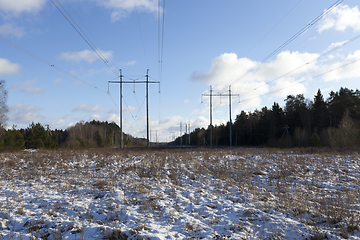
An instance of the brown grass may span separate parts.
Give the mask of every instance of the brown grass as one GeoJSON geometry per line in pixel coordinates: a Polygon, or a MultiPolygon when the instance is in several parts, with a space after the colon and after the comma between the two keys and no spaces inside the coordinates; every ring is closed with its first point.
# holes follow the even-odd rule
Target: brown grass
{"type": "MultiPolygon", "coordinates": [[[[358,156],[344,153],[329,152],[328,149],[309,149],[305,148],[288,150],[267,148],[259,149],[207,149],[203,148],[195,149],[125,149],[105,148],[103,149],[77,150],[58,150],[54,151],[42,150],[35,152],[22,152],[2,153],[0,159],[0,178],[4,180],[25,179],[31,184],[37,181],[59,181],[68,187],[59,187],[58,191],[73,191],[80,187],[89,187],[103,191],[109,191],[117,186],[118,180],[122,179],[120,188],[129,193],[142,193],[153,197],[141,202],[142,210],[153,215],[160,210],[156,193],[151,191],[150,185],[155,180],[159,182],[170,181],[174,189],[192,181],[211,181],[206,176],[213,176],[219,183],[218,190],[220,194],[228,194],[230,199],[237,197],[224,190],[235,186],[243,192],[252,196],[254,202],[265,211],[272,209],[279,211],[285,211],[300,219],[310,214],[309,225],[318,225],[325,220],[330,226],[341,227],[343,238],[360,229],[360,210],[357,205],[360,201],[360,176],[349,178],[347,164],[354,163],[360,164],[358,156]],[[330,179],[335,184],[339,184],[338,190],[331,190],[323,186],[324,181],[330,179]],[[100,173],[104,173],[104,169],[109,169],[106,177],[100,177],[100,173]],[[137,175],[137,180],[125,176],[137,175]],[[351,183],[356,188],[352,188],[347,183],[351,183]]],[[[105,239],[126,239],[124,234],[114,228],[105,234],[105,239]]],[[[17,208],[17,214],[21,215],[25,214],[24,208],[17,208]]],[[[193,230],[193,224],[189,223],[184,227],[189,230],[193,230]]],[[[321,239],[321,235],[315,234],[313,239],[321,239]]],[[[52,213],[58,211],[57,207],[53,205],[52,213]]]]}

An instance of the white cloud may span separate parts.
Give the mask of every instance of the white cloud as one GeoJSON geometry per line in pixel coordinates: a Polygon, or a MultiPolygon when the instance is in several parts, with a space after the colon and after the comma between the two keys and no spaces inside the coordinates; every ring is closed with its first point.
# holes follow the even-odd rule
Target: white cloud
{"type": "Polygon", "coordinates": [[[113,21],[116,21],[126,16],[131,12],[135,10],[145,12],[157,12],[158,10],[158,1],[156,0],[135,0],[137,1],[131,0],[94,0],[97,4],[104,7],[112,10],[112,12],[111,17],[113,21]]]}
{"type": "Polygon", "coordinates": [[[58,78],[58,79],[53,80],[53,83],[58,84],[63,84],[63,82],[64,82],[62,78],[58,78]]]}
{"type": "MultiPolygon", "coordinates": [[[[125,107],[123,104],[123,113],[133,112],[137,110],[137,108],[133,106],[130,105],[125,107]]],[[[119,108],[114,108],[110,110],[109,109],[108,114],[114,114],[118,116],[119,118],[119,108]]]]}
{"type": "Polygon", "coordinates": [[[101,118],[101,116],[97,114],[95,114],[91,116],[87,119],[90,121],[94,120],[101,121],[102,121],[101,118]]]}
{"type": "Polygon", "coordinates": [[[319,54],[302,53],[296,52],[284,51],[279,53],[274,61],[267,62],[261,65],[255,74],[258,79],[267,81],[271,80],[288,73],[287,77],[297,77],[307,73],[312,73],[316,67],[316,62],[313,60],[319,57],[319,54]],[[297,69],[296,71],[289,73],[291,71],[295,69],[297,69]]]}
{"type": "Polygon", "coordinates": [[[129,105],[131,106],[129,106],[125,108],[123,108],[123,111],[124,113],[129,112],[133,112],[137,110],[137,108],[133,106],[129,105]]]}
{"type": "Polygon", "coordinates": [[[280,80],[276,82],[276,84],[269,89],[269,92],[278,97],[285,97],[289,95],[303,94],[306,93],[307,89],[306,88],[303,84],[298,82],[293,79],[289,78],[285,78],[287,79],[280,79],[280,80]]]}
{"type": "Polygon", "coordinates": [[[34,81],[27,81],[21,84],[22,88],[22,91],[28,93],[36,94],[40,94],[46,91],[44,88],[35,86],[36,82],[36,80],[32,80],[34,81]]]}
{"type": "Polygon", "coordinates": [[[321,68],[322,73],[325,73],[327,71],[331,71],[324,75],[325,82],[326,81],[337,81],[345,79],[355,78],[359,78],[360,76],[360,71],[359,73],[360,65],[360,50],[356,50],[353,54],[349,54],[346,58],[342,59],[339,59],[338,61],[331,64],[325,65],[321,68]]]}
{"type": "Polygon", "coordinates": [[[12,91],[17,88],[20,88],[22,92],[24,92],[34,94],[40,94],[46,91],[44,88],[35,86],[36,82],[36,80],[32,80],[34,81],[28,81],[21,83],[16,83],[12,84],[11,88],[8,90],[12,91]]]}
{"type": "Polygon", "coordinates": [[[0,75],[10,74],[14,74],[19,73],[20,69],[20,65],[18,64],[12,63],[8,60],[6,59],[0,58],[0,75]]]}
{"type": "MultiPolygon", "coordinates": [[[[347,56],[333,55],[318,60],[319,54],[304,53],[284,51],[278,54],[274,60],[262,64],[256,68],[249,66],[256,66],[257,63],[248,59],[238,59],[235,53],[221,55],[213,59],[212,64],[208,72],[205,73],[195,72],[191,75],[190,80],[199,82],[213,86],[213,93],[227,93],[229,84],[231,83],[232,93],[239,93],[241,98],[241,109],[252,109],[264,106],[261,102],[262,96],[267,95],[275,97],[282,97],[308,92],[304,81],[312,81],[316,76],[316,81],[338,81],[348,79],[360,79],[360,49],[347,56]],[[246,70],[250,72],[245,74],[246,70]]],[[[209,102],[206,98],[205,105],[201,112],[195,113],[199,116],[204,114],[209,108],[209,102]]],[[[213,98],[213,106],[221,106],[227,102],[225,101],[221,104],[219,98],[213,98]]],[[[345,44],[347,42],[338,42],[330,45],[329,49],[345,44]]],[[[209,89],[205,93],[209,94],[209,89]]],[[[238,110],[235,105],[234,110],[238,110]]]]}
{"type": "Polygon", "coordinates": [[[344,41],[340,42],[333,43],[328,47],[327,51],[331,50],[335,48],[341,47],[345,44],[349,42],[347,41],[344,41]]]}
{"type": "Polygon", "coordinates": [[[207,73],[203,73],[198,71],[194,71],[190,77],[190,81],[199,82],[206,84],[216,84],[223,83],[226,85],[236,80],[243,75],[248,71],[255,67],[256,67],[257,63],[247,58],[240,58],[238,59],[236,53],[226,53],[214,58],[211,63],[211,67],[207,73]]]}
{"type": "Polygon", "coordinates": [[[102,112],[103,110],[103,108],[98,105],[91,106],[87,104],[82,104],[78,106],[72,111],[76,112],[80,111],[81,112],[102,112]]]}
{"type": "Polygon", "coordinates": [[[29,124],[32,122],[39,122],[43,120],[44,118],[45,117],[38,113],[38,112],[42,109],[33,105],[15,104],[17,105],[9,107],[9,122],[12,124],[17,124],[15,125],[22,124],[29,124]]]}
{"type": "Polygon", "coordinates": [[[135,65],[137,61],[133,60],[134,61],[130,61],[124,64],[126,66],[131,66],[135,65]]]}
{"type": "Polygon", "coordinates": [[[0,26],[0,34],[10,36],[14,36],[19,38],[25,35],[25,30],[23,28],[15,26],[12,24],[8,23],[0,26]]]}
{"type": "Polygon", "coordinates": [[[65,124],[65,120],[63,119],[59,119],[59,120],[53,123],[52,125],[55,126],[63,126],[65,124]]]}
{"type": "Polygon", "coordinates": [[[351,28],[356,31],[360,31],[360,12],[357,6],[351,8],[347,5],[339,5],[338,7],[334,9],[324,17],[324,19],[320,21],[320,23],[318,27],[318,30],[320,33],[326,30],[332,29],[333,28],[338,31],[343,31],[347,29],[347,28],[351,28]]]}
{"type": "Polygon", "coordinates": [[[6,12],[9,13],[19,14],[25,12],[32,13],[37,12],[43,8],[46,3],[46,0],[0,0],[0,11],[6,12]]]}
{"type": "MultiPolygon", "coordinates": [[[[86,61],[90,63],[91,63],[98,59],[100,60],[100,59],[97,54],[93,51],[87,50],[86,48],[86,50],[79,52],[71,52],[61,53],[59,57],[61,59],[73,61],[86,61]]],[[[102,56],[106,58],[108,61],[112,56],[112,51],[100,51],[102,56]]]]}
{"type": "Polygon", "coordinates": [[[118,121],[119,123],[119,115],[117,114],[113,114],[109,115],[106,119],[108,122],[114,122],[118,124],[119,125],[118,121]]]}
{"type": "MultiPolygon", "coordinates": [[[[209,85],[213,85],[214,92],[228,93],[228,86],[231,85],[232,93],[236,93],[240,94],[243,108],[248,108],[261,107],[261,96],[265,94],[277,90],[280,86],[282,91],[277,91],[276,95],[283,95],[290,94],[295,89],[291,87],[295,81],[300,79],[305,75],[314,75],[318,70],[317,61],[312,61],[319,56],[318,54],[302,53],[297,52],[283,51],[277,55],[276,59],[259,65],[258,63],[247,58],[238,58],[235,53],[226,53],[214,58],[209,71],[204,73],[194,71],[189,80],[196,82],[200,82],[209,85]],[[285,74],[287,75],[280,79],[275,79],[285,74]],[[295,69],[296,71],[290,72],[295,69]]],[[[297,86],[296,90],[306,91],[305,87],[301,85],[302,87],[297,86]]],[[[220,98],[214,101],[214,105],[218,104],[215,101],[220,101],[220,98]]]]}

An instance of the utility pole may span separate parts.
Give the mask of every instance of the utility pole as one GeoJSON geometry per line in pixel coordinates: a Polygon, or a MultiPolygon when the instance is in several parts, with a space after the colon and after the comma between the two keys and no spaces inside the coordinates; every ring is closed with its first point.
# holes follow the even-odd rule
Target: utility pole
{"type": "Polygon", "coordinates": [[[241,96],[238,94],[232,94],[231,91],[231,86],[229,86],[229,92],[228,94],[220,93],[213,94],[212,87],[211,85],[210,87],[210,94],[202,94],[202,96],[209,96],[210,98],[210,146],[212,149],[212,97],[214,96],[216,97],[229,96],[229,104],[230,122],[230,146],[232,146],[232,139],[231,134],[232,136],[231,127],[231,101],[231,96],[241,96]]]}
{"type": "Polygon", "coordinates": [[[231,112],[232,108],[231,105],[232,107],[232,101],[231,97],[234,96],[238,96],[239,98],[239,103],[240,101],[240,95],[238,94],[232,94],[231,91],[231,84],[229,87],[229,95],[228,93],[229,99],[229,119],[230,127],[229,125],[230,129],[230,148],[232,145],[232,120],[231,116],[232,116],[231,112]]]}
{"type": "Polygon", "coordinates": [[[156,128],[156,145],[158,145],[157,130],[156,128]]]}
{"type": "Polygon", "coordinates": [[[123,81],[122,80],[123,74],[122,76],[122,71],[120,68],[119,73],[120,71],[119,80],[120,81],[108,81],[108,94],[109,92],[109,83],[119,83],[119,103],[120,105],[119,112],[120,124],[119,122],[120,128],[120,148],[123,149],[123,135],[122,118],[122,85],[123,81]]]}
{"type": "Polygon", "coordinates": [[[121,69],[120,70],[120,81],[108,81],[108,89],[110,83],[119,83],[120,85],[120,130],[120,148],[123,148],[123,141],[122,118],[122,84],[125,83],[129,83],[133,84],[140,83],[145,83],[146,85],[146,104],[147,124],[147,147],[149,150],[149,102],[148,97],[149,99],[148,87],[149,83],[159,83],[157,84],[161,83],[157,81],[149,81],[149,69],[147,69],[146,81],[123,81],[122,79],[123,77],[121,69]]]}
{"type": "Polygon", "coordinates": [[[180,146],[182,146],[182,122],[180,122],[180,146]]]}
{"type": "Polygon", "coordinates": [[[149,78],[149,69],[147,69],[146,82],[146,106],[147,122],[147,149],[149,149],[149,100],[148,102],[149,96],[148,92],[149,78]]]}
{"type": "Polygon", "coordinates": [[[190,129],[190,120],[189,123],[189,129],[188,127],[189,131],[189,147],[191,145],[190,140],[190,132],[191,134],[190,129]]]}
{"type": "Polygon", "coordinates": [[[231,111],[231,86],[229,86],[229,120],[230,136],[230,148],[232,145],[232,126],[231,111]]]}
{"type": "Polygon", "coordinates": [[[210,127],[209,125],[210,129],[210,148],[212,148],[212,99],[213,95],[212,91],[212,87],[210,84],[210,93],[208,94],[202,94],[202,96],[209,96],[210,98],[210,127]]]}

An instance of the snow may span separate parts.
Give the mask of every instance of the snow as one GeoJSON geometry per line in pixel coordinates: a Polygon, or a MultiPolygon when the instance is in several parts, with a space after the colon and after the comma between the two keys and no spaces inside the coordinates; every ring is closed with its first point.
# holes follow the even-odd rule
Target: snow
{"type": "Polygon", "coordinates": [[[65,151],[26,151],[15,153],[4,153],[0,155],[0,239],[216,239],[360,239],[360,162],[359,155],[306,154],[295,150],[283,151],[272,149],[190,150],[123,151],[109,150],[65,151]]]}

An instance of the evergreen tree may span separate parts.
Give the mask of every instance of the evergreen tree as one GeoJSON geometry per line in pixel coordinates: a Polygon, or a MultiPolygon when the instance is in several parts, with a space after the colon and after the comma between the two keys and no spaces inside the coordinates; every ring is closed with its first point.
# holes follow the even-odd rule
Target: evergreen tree
{"type": "Polygon", "coordinates": [[[360,120],[360,91],[358,90],[354,91],[346,88],[339,88],[341,89],[337,92],[331,92],[329,97],[327,101],[328,101],[330,113],[330,118],[331,126],[334,127],[338,127],[342,118],[343,117],[346,110],[348,110],[351,118],[358,121],[360,120]]]}
{"type": "Polygon", "coordinates": [[[24,148],[25,146],[25,142],[24,137],[18,129],[17,131],[14,127],[13,129],[7,131],[6,135],[4,139],[4,146],[6,149],[15,150],[20,150],[24,148]]]}
{"type": "Polygon", "coordinates": [[[31,123],[27,129],[25,131],[25,147],[29,149],[33,149],[44,148],[51,149],[58,148],[58,145],[57,138],[54,134],[54,136],[50,136],[50,131],[46,131],[44,127],[39,123],[35,124],[36,123],[31,123]]]}
{"type": "Polygon", "coordinates": [[[312,106],[312,119],[314,132],[321,132],[321,130],[330,126],[330,117],[328,108],[320,89],[318,89],[317,93],[314,97],[314,102],[312,106]]]}

